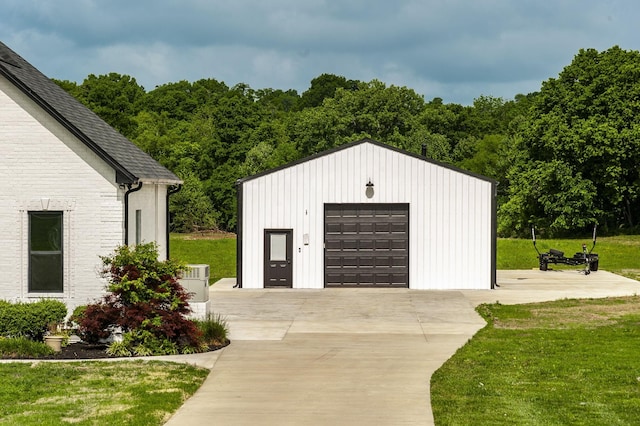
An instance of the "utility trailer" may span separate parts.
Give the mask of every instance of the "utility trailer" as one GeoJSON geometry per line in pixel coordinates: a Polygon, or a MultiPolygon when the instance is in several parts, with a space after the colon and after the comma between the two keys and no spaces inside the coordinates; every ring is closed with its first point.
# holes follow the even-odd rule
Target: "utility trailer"
{"type": "Polygon", "coordinates": [[[563,264],[576,266],[579,265],[585,265],[583,271],[586,276],[593,271],[597,271],[599,266],[599,258],[598,254],[592,252],[596,244],[596,226],[594,226],[592,239],[593,243],[591,249],[587,252],[587,245],[583,243],[582,246],[582,252],[578,252],[573,255],[573,257],[565,257],[564,252],[555,249],[551,249],[547,252],[541,254],[536,245],[536,240],[535,229],[533,226],[531,229],[533,245],[538,255],[539,261],[539,269],[542,271],[546,271],[549,269],[548,264],[563,264]]]}

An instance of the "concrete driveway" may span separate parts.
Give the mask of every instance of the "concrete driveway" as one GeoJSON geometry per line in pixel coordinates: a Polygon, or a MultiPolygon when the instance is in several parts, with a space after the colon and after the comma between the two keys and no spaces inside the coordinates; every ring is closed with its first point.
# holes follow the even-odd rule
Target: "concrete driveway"
{"type": "Polygon", "coordinates": [[[233,280],[224,280],[211,287],[212,310],[228,319],[232,344],[225,349],[211,354],[207,361],[212,370],[204,384],[169,421],[167,425],[396,425],[433,425],[429,387],[431,374],[486,323],[473,309],[483,302],[522,303],[578,297],[601,297],[639,294],[640,283],[603,271],[586,276],[574,271],[498,271],[499,288],[495,290],[455,291],[429,291],[386,289],[260,290],[232,289],[233,280]]]}

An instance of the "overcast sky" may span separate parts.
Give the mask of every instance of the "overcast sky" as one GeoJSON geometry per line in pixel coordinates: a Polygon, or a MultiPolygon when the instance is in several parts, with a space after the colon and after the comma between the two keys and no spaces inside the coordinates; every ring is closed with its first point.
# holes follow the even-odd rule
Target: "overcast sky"
{"type": "Polygon", "coordinates": [[[615,45],[627,50],[640,50],[640,2],[632,0],[238,0],[3,0],[0,6],[0,39],[49,77],[80,82],[88,75],[115,72],[132,76],[147,90],[168,82],[213,78],[230,86],[244,82],[253,88],[294,89],[301,93],[308,89],[311,79],[325,72],[363,81],[378,79],[389,85],[408,86],[428,100],[438,96],[448,103],[471,104],[479,95],[490,95],[506,99],[539,90],[542,82],[557,75],[583,47],[605,50],[615,45]]]}

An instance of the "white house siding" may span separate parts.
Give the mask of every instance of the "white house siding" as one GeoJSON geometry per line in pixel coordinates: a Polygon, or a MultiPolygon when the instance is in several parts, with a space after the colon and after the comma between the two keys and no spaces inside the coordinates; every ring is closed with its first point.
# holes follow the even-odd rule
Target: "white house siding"
{"type": "Polygon", "coordinates": [[[242,284],[244,288],[263,288],[264,229],[275,228],[293,229],[293,288],[324,288],[324,203],[409,203],[409,284],[411,289],[489,289],[492,283],[492,217],[493,182],[473,176],[374,144],[366,142],[242,182],[242,284]],[[365,195],[366,183],[370,180],[374,185],[374,196],[369,198],[365,195]],[[309,234],[309,245],[303,245],[303,234],[309,234]]]}
{"type": "Polygon", "coordinates": [[[122,215],[123,203],[122,193],[115,181],[115,172],[82,143],[7,81],[0,77],[0,156],[1,160],[0,177],[3,187],[0,193],[0,263],[0,298],[15,300],[34,300],[40,297],[59,298],[72,308],[95,299],[103,292],[105,283],[99,276],[100,263],[99,255],[109,254],[117,245],[122,243],[123,229],[122,215]],[[29,294],[28,289],[28,211],[45,209],[48,199],[48,210],[63,210],[64,278],[64,294],[29,294]]]}
{"type": "Polygon", "coordinates": [[[141,210],[141,243],[157,241],[158,251],[161,259],[166,259],[166,200],[167,186],[144,183],[142,187],[139,191],[132,192],[129,197],[129,244],[132,245],[136,243],[136,210],[141,210]]]}

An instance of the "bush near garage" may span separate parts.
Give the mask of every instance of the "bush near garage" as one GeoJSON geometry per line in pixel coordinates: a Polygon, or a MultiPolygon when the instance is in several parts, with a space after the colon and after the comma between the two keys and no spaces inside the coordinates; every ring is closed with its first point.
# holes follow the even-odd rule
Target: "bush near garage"
{"type": "Polygon", "coordinates": [[[134,355],[138,354],[155,355],[198,352],[207,349],[201,342],[202,333],[195,324],[185,316],[191,312],[188,302],[188,294],[178,281],[179,275],[185,266],[172,260],[159,261],[157,247],[154,243],[136,245],[135,247],[124,246],[118,247],[112,255],[103,257],[104,274],[109,281],[108,292],[100,302],[88,305],[77,319],[80,337],[90,343],[95,343],[110,336],[116,330],[123,332],[123,341],[112,343],[111,352],[134,355]]]}
{"type": "Polygon", "coordinates": [[[50,324],[58,324],[62,323],[67,314],[67,309],[64,303],[57,300],[47,299],[43,299],[35,302],[23,302],[13,303],[6,301],[0,300],[0,336],[9,337],[24,337],[36,341],[42,341],[43,337],[48,331],[50,324]]]}

